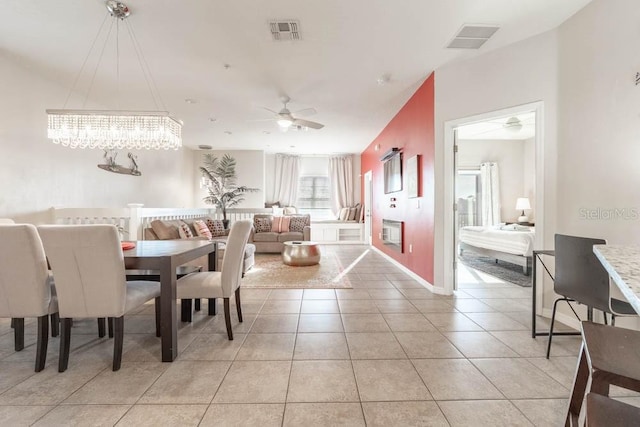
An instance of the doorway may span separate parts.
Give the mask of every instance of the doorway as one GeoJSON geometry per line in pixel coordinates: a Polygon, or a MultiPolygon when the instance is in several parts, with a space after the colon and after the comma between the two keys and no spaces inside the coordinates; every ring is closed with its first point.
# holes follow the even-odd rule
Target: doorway
{"type": "Polygon", "coordinates": [[[364,175],[364,241],[371,246],[372,242],[372,223],[371,218],[372,209],[371,204],[373,199],[372,190],[373,192],[372,181],[372,171],[367,171],[364,175]]]}
{"type": "MultiPolygon", "coordinates": [[[[509,139],[508,134],[499,138],[498,133],[512,133],[511,139],[522,138],[520,145],[528,144],[526,162],[530,166],[529,191],[521,184],[514,185],[513,178],[503,177],[511,187],[500,208],[502,215],[497,222],[517,222],[519,215],[515,209],[517,198],[530,198],[532,210],[527,213],[535,215],[535,228],[534,247],[543,247],[543,231],[544,225],[543,210],[543,135],[542,131],[543,103],[537,102],[512,108],[491,112],[476,116],[445,122],[445,206],[452,206],[452,212],[445,215],[444,225],[445,229],[444,276],[445,290],[450,293],[457,289],[458,279],[459,231],[462,227],[487,225],[482,220],[488,209],[497,209],[483,195],[483,176],[480,172],[479,163],[491,161],[491,157],[482,158],[481,144],[475,145],[475,141],[495,141],[501,138],[505,140],[509,139]],[[471,150],[472,155],[461,153],[465,146],[471,150]],[[522,135],[515,137],[522,130],[522,135]]],[[[513,165],[510,160],[505,166],[513,172],[513,165]]],[[[520,164],[519,169],[525,174],[526,165],[520,164]]]]}

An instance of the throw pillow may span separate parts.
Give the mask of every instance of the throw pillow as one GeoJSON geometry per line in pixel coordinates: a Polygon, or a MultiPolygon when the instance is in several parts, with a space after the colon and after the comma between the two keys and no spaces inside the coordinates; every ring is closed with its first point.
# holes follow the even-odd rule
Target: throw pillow
{"type": "Polygon", "coordinates": [[[357,218],[355,218],[357,210],[356,206],[348,209],[348,216],[347,220],[349,221],[353,221],[357,218]]]}
{"type": "Polygon", "coordinates": [[[304,228],[307,224],[307,217],[305,216],[292,216],[290,220],[289,229],[292,232],[303,232],[304,228]]]}
{"type": "Polygon", "coordinates": [[[280,205],[279,201],[277,202],[265,202],[265,208],[280,207],[280,205]]]}
{"type": "Polygon", "coordinates": [[[279,233],[286,232],[290,231],[290,224],[291,216],[274,216],[273,218],[271,231],[279,233]]]}
{"type": "Polygon", "coordinates": [[[283,208],[283,211],[284,215],[293,215],[297,213],[297,208],[294,206],[287,206],[283,208]]]}
{"type": "Polygon", "coordinates": [[[196,233],[199,236],[206,237],[210,241],[213,237],[212,233],[207,226],[203,220],[197,220],[193,222],[196,233]]]}
{"type": "Polygon", "coordinates": [[[344,207],[346,208],[341,208],[341,209],[339,213],[338,220],[342,221],[346,221],[348,217],[349,213],[349,208],[344,207]]]}
{"type": "Polygon", "coordinates": [[[153,220],[150,225],[153,231],[160,240],[166,240],[179,239],[180,237],[177,227],[170,226],[166,224],[161,220],[153,220]]]}
{"type": "Polygon", "coordinates": [[[181,221],[178,229],[180,238],[182,239],[186,239],[194,237],[189,225],[181,221]]]}
{"type": "Polygon", "coordinates": [[[272,228],[271,223],[271,218],[267,217],[254,217],[254,224],[255,232],[257,233],[266,232],[270,232],[272,228]]]}
{"type": "Polygon", "coordinates": [[[212,237],[214,237],[225,236],[226,234],[222,220],[214,220],[208,217],[205,221],[207,226],[211,233],[212,237]]]}

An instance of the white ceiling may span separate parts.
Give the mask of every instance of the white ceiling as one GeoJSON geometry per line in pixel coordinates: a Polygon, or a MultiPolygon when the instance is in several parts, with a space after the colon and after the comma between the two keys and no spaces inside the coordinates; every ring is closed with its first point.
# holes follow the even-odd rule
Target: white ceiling
{"type": "MultiPolygon", "coordinates": [[[[264,0],[131,0],[128,4],[132,12],[129,22],[133,26],[152,75],[167,108],[176,117],[184,121],[184,144],[192,147],[207,143],[217,149],[252,149],[309,153],[361,152],[379,133],[431,72],[446,63],[486,52],[554,28],[587,4],[591,0],[401,0],[324,0],[320,1],[264,0]],[[291,96],[291,111],[312,107],[318,112],[307,119],[325,124],[324,129],[282,133],[274,122],[254,120],[272,117],[262,107],[279,110],[281,95],[291,96]],[[478,51],[444,49],[463,24],[493,24],[501,29],[478,51]],[[279,18],[300,20],[302,40],[297,42],[273,42],[269,32],[268,21],[279,18]],[[384,73],[390,77],[389,83],[378,85],[377,81],[384,73]],[[196,103],[188,104],[184,99],[194,99],[196,103]]],[[[99,27],[107,13],[102,0],[3,0],[3,23],[0,27],[0,48],[5,55],[47,76],[66,90],[70,89],[99,27]]],[[[114,108],[133,109],[156,109],[124,30],[121,26],[120,59],[120,96],[116,97],[115,44],[108,45],[86,107],[114,108]]],[[[94,65],[80,75],[79,92],[86,91],[94,65]]],[[[80,108],[83,98],[74,93],[66,108],[80,108]]],[[[65,99],[60,99],[48,108],[62,108],[65,99]]]]}

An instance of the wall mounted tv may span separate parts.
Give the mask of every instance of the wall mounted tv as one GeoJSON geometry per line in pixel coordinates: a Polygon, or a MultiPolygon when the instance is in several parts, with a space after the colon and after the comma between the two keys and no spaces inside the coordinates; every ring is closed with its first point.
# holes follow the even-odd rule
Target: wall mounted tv
{"type": "Polygon", "coordinates": [[[402,162],[401,155],[398,151],[398,153],[394,155],[385,161],[383,165],[384,167],[384,190],[385,194],[390,193],[397,192],[402,190],[402,162]]]}

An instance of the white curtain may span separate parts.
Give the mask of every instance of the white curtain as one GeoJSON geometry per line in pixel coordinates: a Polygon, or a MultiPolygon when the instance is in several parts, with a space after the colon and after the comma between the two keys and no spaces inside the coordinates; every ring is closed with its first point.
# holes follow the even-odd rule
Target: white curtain
{"type": "Polygon", "coordinates": [[[299,178],[300,174],[300,168],[301,158],[298,156],[282,154],[276,154],[274,187],[273,202],[280,202],[280,206],[292,206],[296,205],[299,178]]]}
{"type": "Polygon", "coordinates": [[[499,172],[497,163],[489,162],[480,164],[482,195],[482,226],[491,226],[501,223],[500,208],[499,172]]]}
{"type": "Polygon", "coordinates": [[[351,154],[344,156],[333,156],[329,158],[329,173],[331,196],[331,206],[334,214],[337,215],[342,207],[352,207],[354,204],[353,177],[353,162],[351,154]]]}

